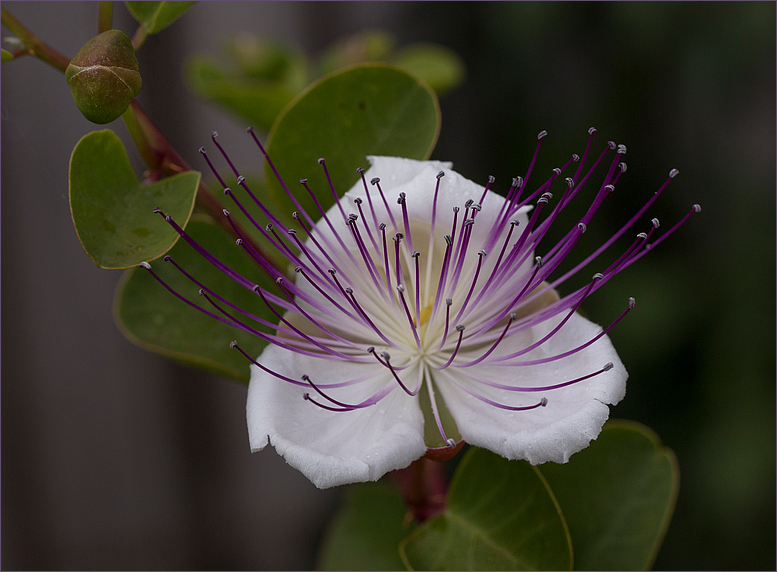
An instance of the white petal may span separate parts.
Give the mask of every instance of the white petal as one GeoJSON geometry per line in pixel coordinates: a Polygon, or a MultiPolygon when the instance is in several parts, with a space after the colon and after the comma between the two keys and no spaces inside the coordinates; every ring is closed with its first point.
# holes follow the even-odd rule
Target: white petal
{"type": "MultiPolygon", "coordinates": [[[[311,389],[301,388],[280,380],[252,365],[247,404],[247,416],[250,444],[253,452],[272,444],[291,466],[301,471],[320,489],[354,482],[375,481],[388,471],[403,468],[424,454],[426,447],[423,440],[423,416],[416,399],[409,397],[398,386],[377,404],[363,409],[345,412],[327,411],[303,399],[302,394],[307,392],[325,402],[311,389]]],[[[342,382],[374,371],[374,379],[349,387],[328,392],[333,397],[347,403],[358,403],[387,383],[393,383],[390,373],[381,366],[320,359],[302,356],[272,345],[265,349],[258,361],[270,369],[294,379],[299,379],[307,372],[317,384],[342,382]]]]}
{"type": "MultiPolygon", "coordinates": [[[[509,459],[525,459],[534,464],[550,461],[565,463],[572,454],[584,448],[597,437],[609,414],[608,404],[615,404],[624,398],[627,374],[609,339],[605,336],[582,351],[562,359],[533,366],[502,367],[477,365],[470,368],[448,368],[436,376],[436,384],[455,420],[462,436],[468,443],[491,450],[509,459]],[[613,363],[612,369],[588,380],[555,390],[534,393],[514,392],[487,387],[464,378],[462,372],[468,369],[473,376],[506,385],[539,387],[561,383],[601,369],[608,361],[613,363]],[[453,383],[451,376],[493,401],[514,406],[536,404],[543,396],[548,398],[547,406],[525,411],[509,411],[487,404],[468,394],[453,383]]],[[[602,331],[601,327],[576,314],[553,337],[537,349],[520,358],[528,360],[562,353],[584,343],[602,331]]],[[[526,333],[506,338],[498,348],[502,354],[516,351],[540,339],[556,325],[561,316],[526,333]]]]}
{"type": "MultiPolygon", "coordinates": [[[[385,191],[390,190],[411,180],[422,171],[425,167],[430,166],[435,169],[435,174],[441,170],[448,170],[452,168],[452,163],[436,161],[420,161],[398,157],[368,156],[367,158],[371,165],[364,175],[369,186],[371,178],[380,177],[381,188],[385,191]]],[[[364,190],[362,181],[358,181],[351,189],[362,195],[364,190]]]]}

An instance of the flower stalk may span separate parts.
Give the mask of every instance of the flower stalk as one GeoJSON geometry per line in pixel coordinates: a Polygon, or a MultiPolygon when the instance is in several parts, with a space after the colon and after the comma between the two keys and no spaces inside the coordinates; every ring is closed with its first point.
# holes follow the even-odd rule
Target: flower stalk
{"type": "Polygon", "coordinates": [[[411,463],[409,467],[392,472],[392,476],[400,491],[408,511],[407,520],[414,520],[421,523],[444,511],[447,491],[447,479],[444,473],[442,463],[423,457],[411,463]]]}
{"type": "Polygon", "coordinates": [[[2,24],[6,26],[17,38],[23,42],[28,53],[38,58],[59,70],[64,72],[69,64],[70,60],[41,40],[22,24],[5,9],[0,7],[0,12],[2,15],[2,24]]]}

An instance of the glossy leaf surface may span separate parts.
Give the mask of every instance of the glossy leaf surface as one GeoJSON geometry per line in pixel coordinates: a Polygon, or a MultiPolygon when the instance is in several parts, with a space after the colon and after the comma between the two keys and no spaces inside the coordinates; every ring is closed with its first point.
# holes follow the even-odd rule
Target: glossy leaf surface
{"type": "MultiPolygon", "coordinates": [[[[322,167],[318,163],[318,158],[325,158],[334,189],[340,196],[358,180],[356,167],[369,167],[365,157],[369,155],[398,156],[422,160],[428,158],[436,142],[440,124],[439,109],[435,93],[406,72],[390,66],[376,64],[351,68],[326,77],[310,86],[291,103],[277,119],[268,137],[267,150],[280,175],[305,209],[315,218],[320,216],[314,202],[298,182],[304,177],[325,210],[334,203],[334,197],[322,167]]],[[[286,213],[298,210],[286,195],[271,169],[267,166],[265,173],[271,193],[286,213]]]]}
{"type": "Polygon", "coordinates": [[[623,421],[609,421],[599,437],[586,449],[572,456],[568,464],[562,465],[548,463],[538,466],[556,496],[567,521],[575,553],[575,568],[581,570],[645,570],[651,568],[671,518],[678,490],[679,476],[676,459],[672,451],[661,444],[656,434],[641,424],[623,421]]]}
{"type": "Polygon", "coordinates": [[[127,1],[125,3],[130,12],[137,21],[144,25],[148,33],[157,33],[171,24],[196,2],[190,1],[127,1]]]}
{"type": "Polygon", "coordinates": [[[193,208],[201,173],[193,171],[185,172],[149,185],[141,185],[130,164],[125,148],[116,134],[107,129],[86,135],[78,142],[71,156],[69,175],[69,196],[72,219],[81,244],[92,260],[102,268],[128,268],[156,258],[168,251],[178,239],[178,235],[160,216],[153,213],[154,206],[173,217],[181,226],[185,226],[193,208]]]}
{"type": "Polygon", "coordinates": [[[509,461],[483,449],[471,448],[461,462],[449,488],[447,507],[442,514],[427,521],[400,545],[400,552],[408,568],[416,570],[551,570],[570,569],[572,562],[571,544],[564,519],[553,495],[538,470],[524,461],[509,461]]]}

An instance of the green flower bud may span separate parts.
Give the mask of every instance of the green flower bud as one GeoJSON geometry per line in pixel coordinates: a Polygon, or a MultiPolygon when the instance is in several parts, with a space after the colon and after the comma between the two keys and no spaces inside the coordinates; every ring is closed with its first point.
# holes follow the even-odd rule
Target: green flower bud
{"type": "Polygon", "coordinates": [[[65,72],[65,76],[78,108],[87,119],[98,124],[108,123],[121,116],[141,89],[142,82],[134,49],[128,36],[119,30],[109,30],[98,35],[87,42],[69,64],[65,72]]]}

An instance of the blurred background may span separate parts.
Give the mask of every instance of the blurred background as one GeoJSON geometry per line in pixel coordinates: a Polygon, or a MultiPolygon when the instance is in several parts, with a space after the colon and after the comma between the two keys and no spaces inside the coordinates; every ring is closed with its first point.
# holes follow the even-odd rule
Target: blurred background
{"type": "MultiPolygon", "coordinates": [[[[610,334],[630,374],[627,396],[611,417],[637,420],[653,428],[680,459],[681,485],[675,515],[655,564],[656,569],[775,569],[775,3],[746,2],[684,3],[538,3],[202,2],[140,49],[141,105],[188,162],[203,170],[197,150],[216,128],[225,140],[245,141],[245,121],[203,102],[190,91],[183,75],[187,60],[195,54],[217,56],[228,38],[241,31],[298,46],[313,60],[336,40],[368,28],[392,32],[399,46],[421,41],[436,42],[457,52],[468,70],[464,84],[441,97],[442,131],[433,158],[453,161],[458,172],[481,183],[492,173],[505,191],[511,177],[525,172],[540,129],[549,131],[536,172],[545,173],[585,147],[588,127],[598,128],[597,149],[610,139],[627,146],[628,171],[589,229],[592,244],[609,236],[658,189],[672,167],[681,172],[644,219],[660,218],[666,230],[699,202],[704,209],[670,239],[587,301],[584,312],[599,323],[608,323],[623,311],[628,295],[637,298],[637,310],[610,334]]],[[[271,450],[250,454],[244,416],[246,386],[172,363],[129,344],[113,323],[110,304],[121,273],[97,269],[81,248],[68,213],[67,174],[71,149],[84,134],[97,129],[77,111],[62,73],[28,56],[2,65],[2,569],[304,569],[314,567],[316,546],[345,489],[319,491],[271,450]]],[[[3,2],[3,7],[49,44],[71,58],[97,31],[96,2],[3,2]]],[[[113,26],[132,36],[137,24],[117,2],[113,26]]],[[[122,121],[109,125],[128,142],[122,121]]],[[[247,144],[243,163],[257,158],[247,144]]],[[[130,149],[138,174],[144,168],[130,149]]]]}

